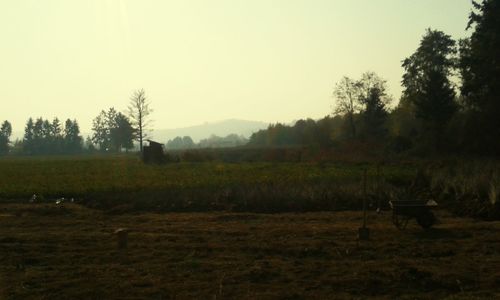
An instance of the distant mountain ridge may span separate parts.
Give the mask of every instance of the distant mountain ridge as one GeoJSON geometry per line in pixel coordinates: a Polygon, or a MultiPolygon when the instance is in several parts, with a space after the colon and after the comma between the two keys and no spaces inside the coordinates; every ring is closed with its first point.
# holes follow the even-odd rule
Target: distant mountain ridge
{"type": "Polygon", "coordinates": [[[178,136],[190,136],[194,142],[199,142],[199,140],[207,138],[213,135],[224,137],[230,134],[234,134],[241,135],[248,138],[253,133],[259,130],[267,128],[269,124],[264,122],[235,119],[222,120],[224,121],[206,123],[198,125],[180,128],[168,129],[161,129],[153,130],[152,134],[153,140],[163,143],[178,136]]]}

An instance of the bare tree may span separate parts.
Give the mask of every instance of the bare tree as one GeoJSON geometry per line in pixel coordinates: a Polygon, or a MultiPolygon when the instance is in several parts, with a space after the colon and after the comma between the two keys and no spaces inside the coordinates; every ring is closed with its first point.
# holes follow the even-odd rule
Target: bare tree
{"type": "Polygon", "coordinates": [[[151,123],[151,121],[147,119],[153,110],[149,108],[150,103],[147,99],[144,89],[141,89],[134,92],[130,99],[130,103],[128,107],[128,113],[133,125],[136,132],[136,138],[139,142],[140,146],[140,152],[143,153],[143,140],[148,137],[147,132],[151,123]]]}

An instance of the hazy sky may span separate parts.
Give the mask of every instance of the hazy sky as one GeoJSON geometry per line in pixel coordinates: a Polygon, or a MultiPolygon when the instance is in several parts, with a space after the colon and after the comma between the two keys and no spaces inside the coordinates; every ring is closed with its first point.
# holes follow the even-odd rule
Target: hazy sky
{"type": "Polygon", "coordinates": [[[358,77],[363,71],[372,70],[388,80],[391,92],[397,99],[400,95],[401,61],[415,50],[427,27],[442,30],[456,38],[466,36],[465,28],[471,7],[469,0],[171,0],[0,0],[0,121],[7,119],[13,123],[14,131],[22,131],[28,116],[50,118],[76,118],[84,131],[89,131],[92,119],[102,110],[112,106],[120,110],[126,110],[129,97],[135,89],[144,88],[152,103],[155,128],[172,128],[232,118],[274,122],[286,122],[304,117],[320,118],[330,113],[333,105],[332,91],[335,83],[344,75],[358,77]]]}

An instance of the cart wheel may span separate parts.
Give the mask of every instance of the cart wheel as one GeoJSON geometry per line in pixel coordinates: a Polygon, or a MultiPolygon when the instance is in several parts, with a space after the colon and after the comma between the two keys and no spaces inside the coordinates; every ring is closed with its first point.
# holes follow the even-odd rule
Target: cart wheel
{"type": "Polygon", "coordinates": [[[431,227],[435,224],[436,219],[434,215],[431,211],[427,210],[426,210],[417,216],[417,222],[422,228],[427,229],[431,227]]]}
{"type": "Polygon", "coordinates": [[[406,227],[410,218],[406,216],[396,215],[398,214],[393,214],[392,220],[394,225],[399,229],[403,231],[406,227]]]}

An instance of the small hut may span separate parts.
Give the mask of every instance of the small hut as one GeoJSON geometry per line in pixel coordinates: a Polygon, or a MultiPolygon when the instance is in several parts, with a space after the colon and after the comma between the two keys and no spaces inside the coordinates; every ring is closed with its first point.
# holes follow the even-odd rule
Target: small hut
{"type": "Polygon", "coordinates": [[[163,152],[163,144],[151,140],[147,140],[149,143],[149,145],[143,147],[143,154],[142,158],[144,163],[150,163],[157,164],[164,163],[165,161],[165,156],[163,152]]]}

